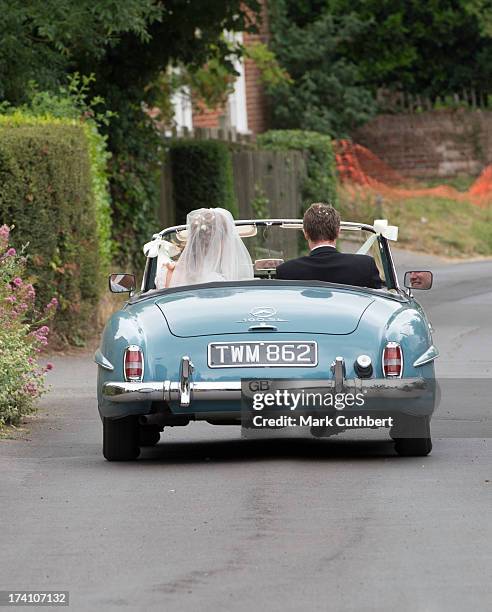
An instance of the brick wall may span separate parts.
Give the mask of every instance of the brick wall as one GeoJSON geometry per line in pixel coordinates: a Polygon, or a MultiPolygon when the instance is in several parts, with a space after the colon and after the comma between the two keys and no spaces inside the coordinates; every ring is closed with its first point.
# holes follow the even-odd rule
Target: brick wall
{"type": "MultiPolygon", "coordinates": [[[[268,105],[262,82],[261,83],[260,72],[254,62],[250,59],[245,59],[245,66],[246,96],[247,107],[248,125],[249,130],[255,134],[266,131],[269,127],[269,114],[268,105]]],[[[254,34],[244,33],[243,40],[246,47],[258,42],[267,43],[269,35],[268,16],[266,8],[266,3],[262,1],[262,18],[258,34],[254,34]]]]}
{"type": "MultiPolygon", "coordinates": [[[[259,70],[251,59],[246,58],[244,63],[246,106],[248,130],[254,134],[266,131],[269,126],[269,117],[268,106],[259,70]]],[[[204,106],[193,111],[193,127],[204,128],[215,128],[220,127],[218,118],[226,113],[226,109],[208,109],[204,106]]],[[[243,45],[247,47],[257,42],[267,43],[268,37],[268,16],[264,0],[260,0],[262,7],[262,18],[258,34],[243,33],[243,45]]],[[[254,15],[250,13],[250,18],[254,21],[254,15]]]]}
{"type": "Polygon", "coordinates": [[[368,148],[396,170],[409,177],[449,177],[463,174],[478,175],[485,165],[492,163],[492,111],[460,109],[454,110],[432,111],[414,114],[381,115],[352,134],[353,140],[368,148]]]}
{"type": "Polygon", "coordinates": [[[199,107],[193,109],[192,121],[194,128],[216,128],[220,127],[219,122],[219,117],[225,114],[225,109],[223,108],[208,109],[205,105],[196,105],[199,107]]]}

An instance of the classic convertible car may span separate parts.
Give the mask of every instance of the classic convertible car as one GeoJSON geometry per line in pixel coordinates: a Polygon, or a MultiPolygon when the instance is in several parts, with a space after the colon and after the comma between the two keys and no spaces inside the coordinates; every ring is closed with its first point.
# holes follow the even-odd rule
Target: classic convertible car
{"type": "MultiPolygon", "coordinates": [[[[236,226],[255,263],[255,279],[156,289],[156,274],[167,257],[177,260],[187,240],[187,226],[170,227],[155,235],[145,249],[147,259],[140,291],[135,293],[135,278],[128,274],[112,274],[109,288],[116,293],[130,292],[129,300],[107,322],[95,360],[98,365],[98,406],[103,425],[103,453],[107,460],[133,460],[139,455],[140,447],[156,445],[165,426],[184,426],[196,419],[222,425],[244,425],[242,408],[247,380],[284,382],[288,388],[319,389],[327,396],[350,393],[364,398],[363,406],[345,407],[341,421],[339,406],[328,405],[322,412],[335,418],[312,422],[309,432],[317,437],[330,436],[357,425],[364,427],[387,425],[399,455],[427,455],[431,449],[430,421],[436,402],[434,359],[438,356],[425,313],[412,294],[412,289],[428,289],[433,284],[431,271],[407,271],[403,290],[399,285],[388,242],[397,237],[397,229],[380,220],[371,225],[342,222],[339,250],[373,255],[384,283],[380,290],[324,282],[280,280],[275,278],[275,267],[282,261],[305,253],[301,220],[277,219],[236,221],[236,226]]],[[[270,403],[269,414],[277,408],[270,403]]]]}

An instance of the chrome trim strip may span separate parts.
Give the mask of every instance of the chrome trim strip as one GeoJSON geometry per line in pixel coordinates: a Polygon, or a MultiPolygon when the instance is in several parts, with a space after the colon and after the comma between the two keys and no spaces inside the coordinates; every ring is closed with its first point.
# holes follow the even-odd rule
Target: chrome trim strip
{"type": "Polygon", "coordinates": [[[335,386],[335,392],[339,393],[343,392],[345,381],[345,362],[343,357],[337,356],[334,361],[332,365],[332,371],[334,376],[335,386]]]}
{"type": "MultiPolygon", "coordinates": [[[[103,395],[107,400],[118,403],[152,401],[180,402],[182,396],[180,382],[163,381],[157,382],[132,383],[126,382],[108,382],[103,385],[103,395]]],[[[418,398],[428,390],[428,383],[424,378],[415,377],[403,379],[395,378],[371,379],[345,379],[344,384],[344,391],[352,393],[364,393],[366,398],[381,397],[391,399],[418,398]]],[[[190,382],[191,399],[196,401],[241,400],[241,380],[227,381],[209,381],[190,382]]],[[[304,389],[315,388],[325,388],[335,393],[336,389],[334,379],[319,380],[314,379],[306,381],[300,380],[292,386],[304,389]]]]}
{"type": "Polygon", "coordinates": [[[161,382],[151,382],[147,383],[137,382],[108,382],[103,385],[103,395],[107,400],[122,403],[140,401],[164,401],[165,391],[165,383],[161,382]]]}
{"type": "Polygon", "coordinates": [[[109,371],[113,371],[114,367],[112,363],[104,356],[99,348],[95,351],[94,358],[95,363],[104,369],[108,370],[109,371]]]}
{"type": "MultiPolygon", "coordinates": [[[[302,227],[303,219],[259,219],[239,220],[235,220],[235,226],[246,225],[258,225],[262,226],[275,225],[281,225],[285,223],[292,224],[298,224],[302,227]]],[[[343,228],[352,229],[363,229],[375,233],[374,227],[365,223],[351,222],[346,222],[342,221],[340,225],[343,230],[343,228]]],[[[179,225],[166,228],[153,235],[153,239],[162,237],[170,233],[186,229],[187,225],[179,225]]]]}
{"type": "Polygon", "coordinates": [[[185,408],[189,407],[191,400],[191,378],[194,368],[189,356],[183,356],[180,363],[180,373],[179,394],[179,398],[180,406],[185,408]]]}
{"type": "Polygon", "coordinates": [[[432,344],[422,355],[413,362],[413,367],[419,367],[436,359],[440,354],[438,349],[432,344]]]}

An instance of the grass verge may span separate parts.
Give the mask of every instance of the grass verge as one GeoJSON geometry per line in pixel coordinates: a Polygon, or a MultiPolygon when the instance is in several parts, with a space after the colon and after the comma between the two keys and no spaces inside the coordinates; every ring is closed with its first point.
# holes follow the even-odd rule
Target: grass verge
{"type": "Polygon", "coordinates": [[[434,197],[417,197],[395,200],[381,199],[371,191],[347,189],[340,187],[339,206],[342,218],[347,220],[371,223],[378,218],[387,218],[390,223],[399,226],[398,245],[411,250],[429,253],[446,257],[465,258],[481,256],[492,256],[492,205],[481,207],[466,201],[459,201],[434,197]]]}

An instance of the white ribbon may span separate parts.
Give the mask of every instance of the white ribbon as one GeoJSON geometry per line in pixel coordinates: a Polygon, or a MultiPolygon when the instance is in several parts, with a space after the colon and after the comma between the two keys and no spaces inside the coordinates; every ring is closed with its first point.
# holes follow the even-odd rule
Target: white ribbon
{"type": "Polygon", "coordinates": [[[174,244],[168,241],[164,240],[160,237],[156,237],[151,241],[145,244],[143,248],[143,251],[146,256],[150,258],[156,257],[158,256],[163,259],[167,259],[170,261],[172,257],[178,254],[181,250],[174,244]]]}
{"type": "Polygon", "coordinates": [[[359,249],[356,254],[367,254],[370,249],[375,242],[378,238],[378,236],[382,236],[389,240],[397,241],[398,237],[398,227],[396,226],[388,225],[388,221],[385,219],[374,220],[373,227],[375,233],[370,236],[359,249]]]}

